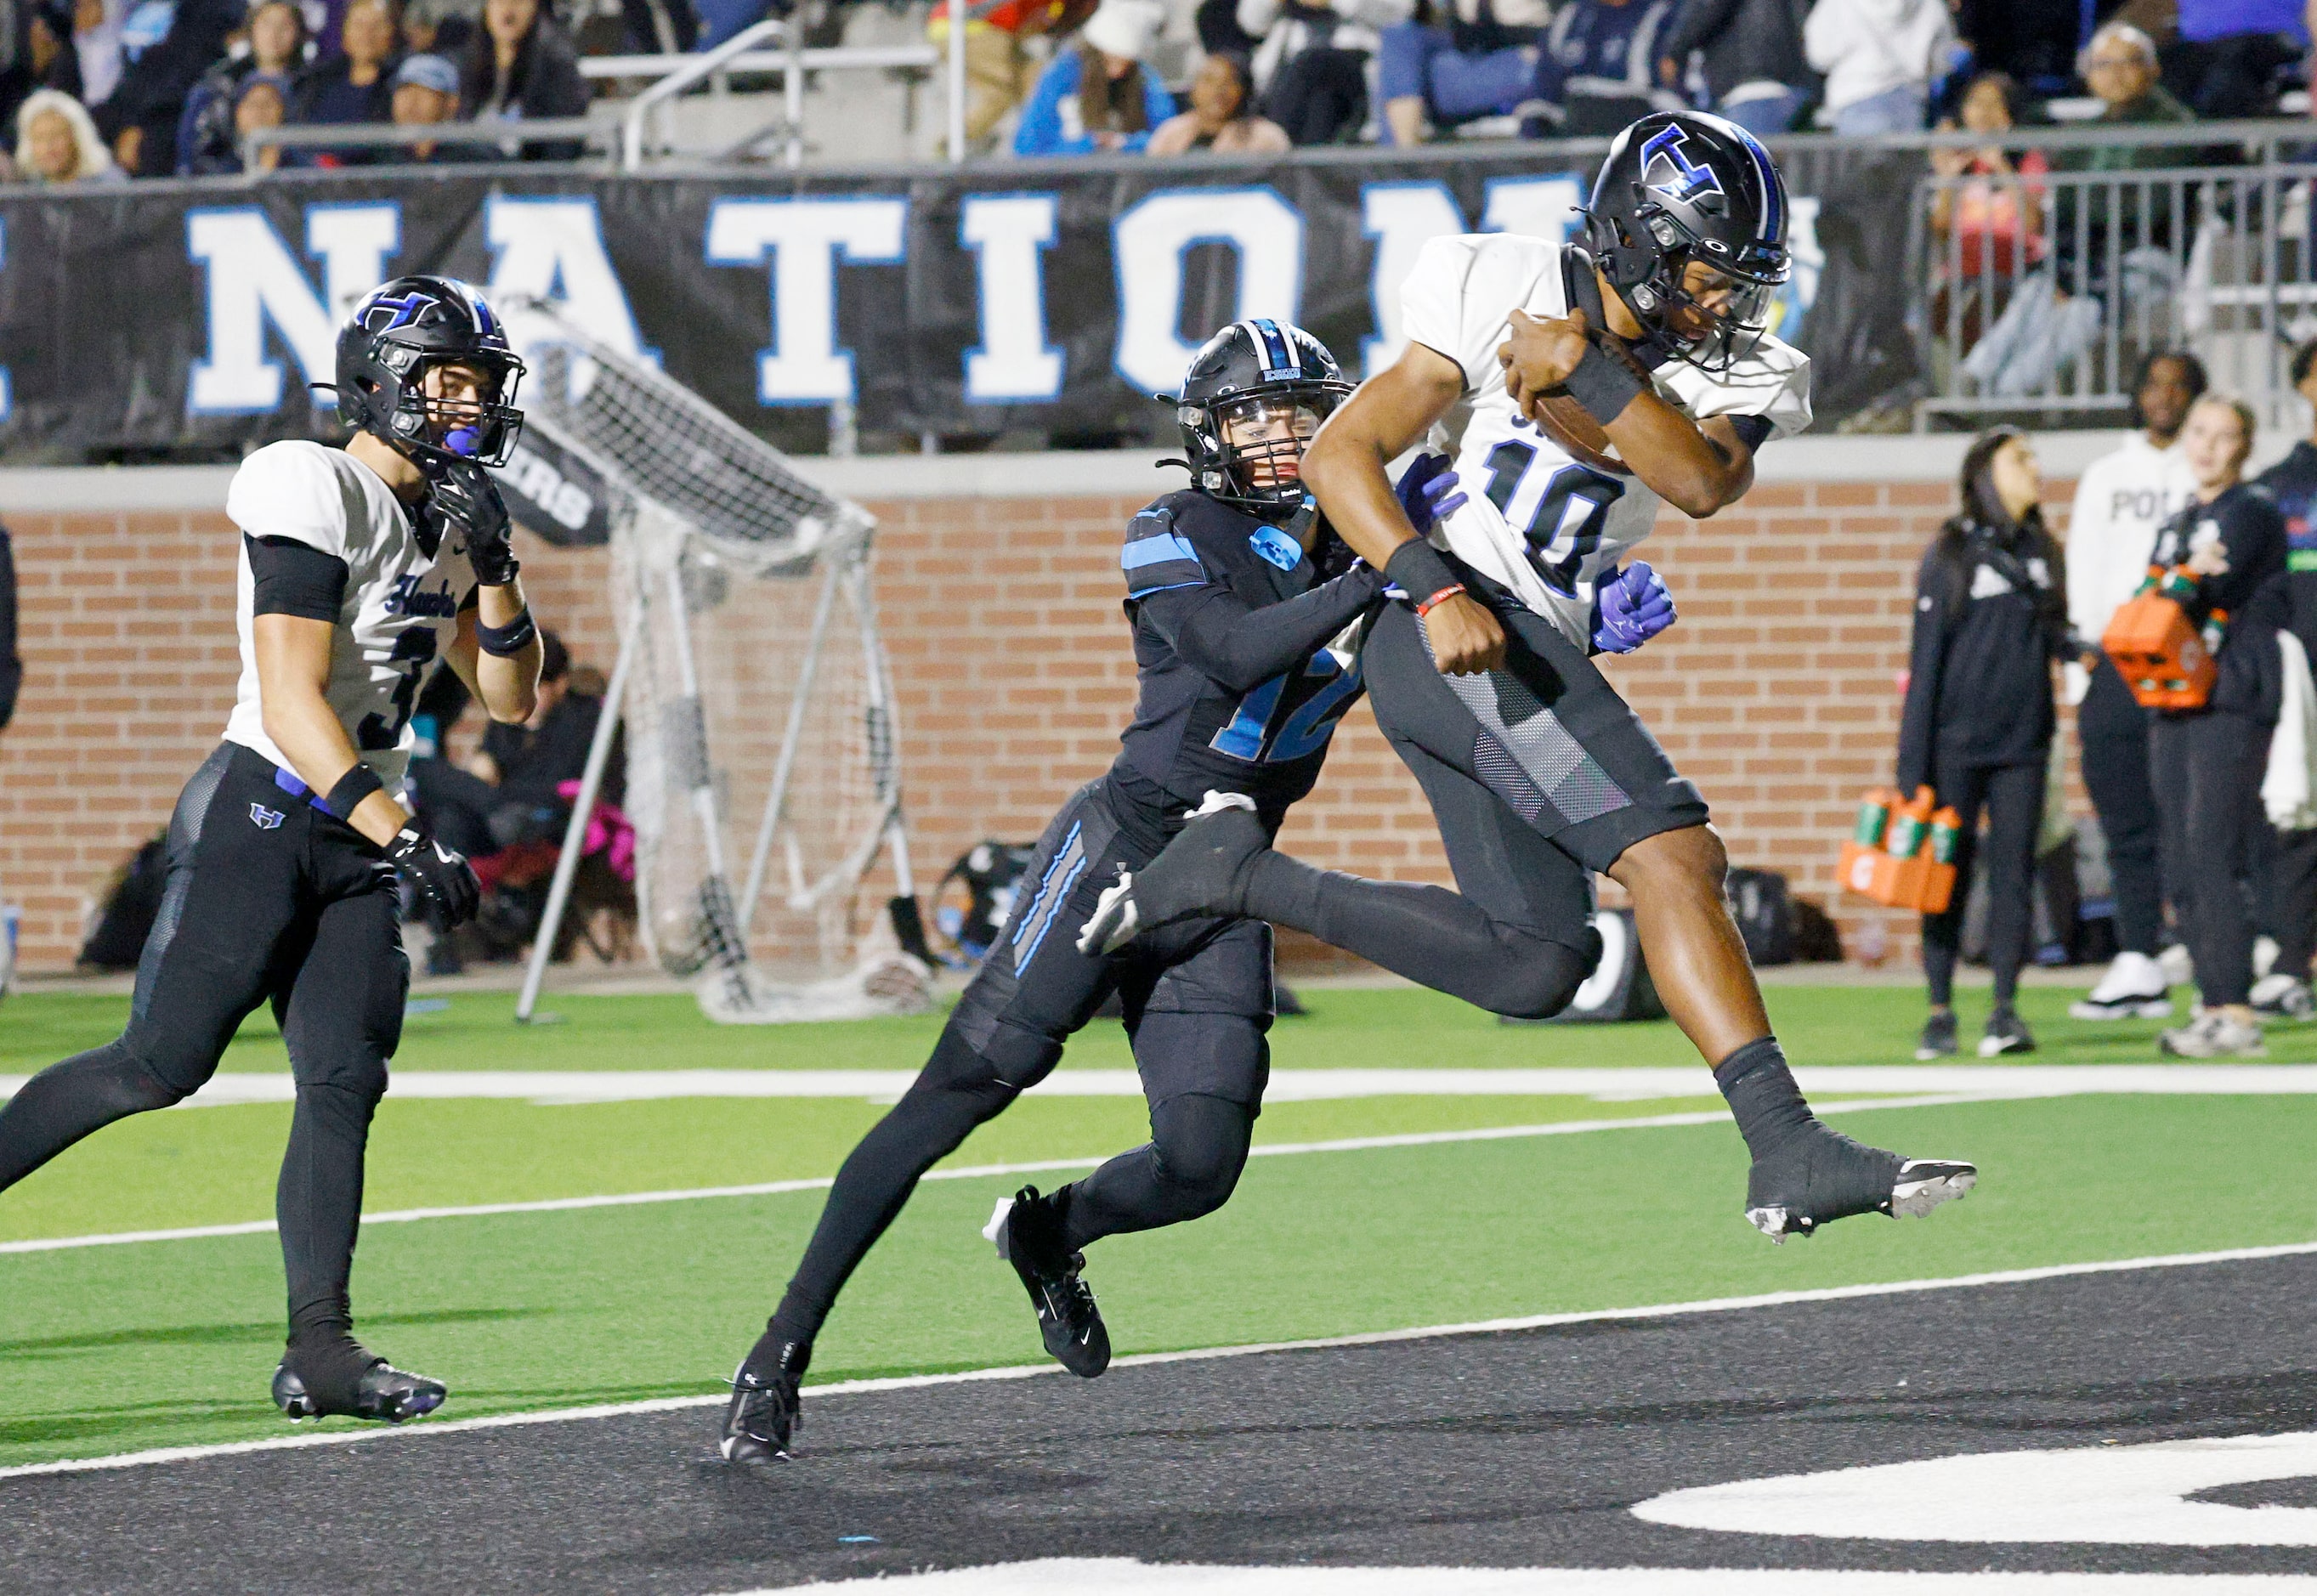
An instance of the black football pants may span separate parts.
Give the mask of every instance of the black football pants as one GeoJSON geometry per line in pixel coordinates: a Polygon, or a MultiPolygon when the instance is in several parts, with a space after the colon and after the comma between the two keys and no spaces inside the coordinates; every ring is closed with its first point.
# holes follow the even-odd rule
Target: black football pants
{"type": "Polygon", "coordinates": [[[393,873],[372,845],[346,825],[275,784],[275,766],[253,751],[228,743],[206,759],[182,793],[168,831],[166,894],[139,963],[130,1023],[121,1039],[55,1065],[31,1080],[0,1112],[0,1190],[8,1188],[88,1134],[131,1113],[174,1105],[206,1083],[244,1018],[270,998],[290,1051],[296,1104],[276,1194],[292,1341],[343,1333],[351,1326],[348,1285],[361,1205],[366,1136],[399,1035],[408,980],[393,873]]]}
{"type": "Polygon", "coordinates": [[[2160,868],[2159,825],[2149,762],[2150,712],[2138,704],[2111,661],[2103,656],[2092,673],[2087,695],[2077,714],[2083,780],[2100,823],[2111,878],[2120,950],[2154,957],[2160,947],[2164,884],[2160,868]]]}
{"type": "Polygon", "coordinates": [[[1142,934],[1112,956],[1079,954],[1074,939],[1121,865],[1138,869],[1158,851],[1146,816],[1128,833],[1116,812],[1129,801],[1100,780],[1079,791],[1050,825],[1021,881],[1005,929],[957,1006],[917,1081],[843,1163],[807,1250],[769,1326],[776,1338],[811,1343],[853,1271],[904,1207],[923,1174],[1055,1068],[1067,1038],[1085,1025],[1115,990],[1150,1107],[1151,1142],[1112,1159],[1060,1192],[1067,1244],[1075,1251],[1103,1236],[1181,1223],[1212,1212],[1229,1199],[1244,1164],[1268,1072],[1267,1032],[1273,1014],[1271,927],[1253,919],[1201,919],[1142,934]]]}
{"type": "Polygon", "coordinates": [[[2250,718],[2219,709],[2157,715],[2151,728],[2151,769],[2174,910],[2193,961],[2199,994],[2205,1006],[2246,1003],[2252,978],[2253,914],[2248,889],[2250,853],[2258,829],[2265,825],[2259,791],[2268,751],[2268,728],[2250,718]]]}

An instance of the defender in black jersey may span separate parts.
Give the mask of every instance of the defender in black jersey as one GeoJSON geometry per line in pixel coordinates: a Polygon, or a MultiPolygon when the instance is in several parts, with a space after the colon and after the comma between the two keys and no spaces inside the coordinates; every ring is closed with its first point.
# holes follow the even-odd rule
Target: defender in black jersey
{"type": "MultiPolygon", "coordinates": [[[[720,1446],[729,1461],[785,1458],[812,1342],[843,1285],[929,1168],[1054,1068],[1067,1039],[1115,992],[1150,1106],[1151,1141],[1046,1197],[1029,1187],[1000,1205],[987,1233],[1027,1287],[1048,1351],[1077,1375],[1097,1377],[1109,1362],[1108,1335],[1081,1273],[1083,1247],[1105,1235],[1179,1223],[1211,1212],[1229,1199],[1244,1162],[1266,1083],[1273,998],[1271,928],[1258,920],[1208,917],[1184,922],[1114,955],[1080,953],[1073,937],[1107,883],[1153,858],[1212,794],[1250,807],[1272,831],[1316,780],[1336,722],[1362,691],[1355,655],[1328,646],[1382,596],[1385,580],[1333,543],[1300,486],[1301,452],[1348,386],[1318,341],[1293,327],[1258,320],[1232,325],[1203,349],[1177,402],[1197,486],[1162,496],[1128,523],[1120,557],[1141,687],[1113,769],[1075,794],[1047,827],[1007,923],[912,1088],[843,1164],[810,1244],[765,1334],[739,1368],[720,1446]]],[[[1420,525],[1447,499],[1452,477],[1409,505],[1420,525]]]]}

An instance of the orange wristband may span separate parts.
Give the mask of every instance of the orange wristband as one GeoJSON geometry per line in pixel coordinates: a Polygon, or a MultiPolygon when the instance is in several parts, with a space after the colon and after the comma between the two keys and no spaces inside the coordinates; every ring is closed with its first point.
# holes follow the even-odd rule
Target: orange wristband
{"type": "Polygon", "coordinates": [[[1467,591],[1462,584],[1456,584],[1444,588],[1413,606],[1418,617],[1428,616],[1430,611],[1452,596],[1463,593],[1467,591]]]}

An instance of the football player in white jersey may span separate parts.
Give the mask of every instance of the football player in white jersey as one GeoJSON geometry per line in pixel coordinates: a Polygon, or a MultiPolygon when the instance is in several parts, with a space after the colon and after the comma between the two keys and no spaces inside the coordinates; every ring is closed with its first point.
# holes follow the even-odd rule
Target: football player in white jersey
{"type": "Polygon", "coordinates": [[[523,721],[532,710],[541,652],[508,545],[508,518],[484,466],[503,463],[521,424],[511,400],[522,370],[497,319],[472,288],[443,278],[416,276],[393,281],[364,299],[339,335],[335,385],[342,417],[356,432],[343,450],[300,441],[272,443],[246,459],[228,488],[227,509],[240,531],[237,623],[243,671],[225,739],[184,787],[169,826],[166,894],[139,964],[130,1022],[122,1038],[43,1071],[0,1110],[0,1190],[113,1119],[179,1102],[207,1082],[245,1016],[270,999],[290,1051],[297,1098],[276,1201],[288,1287],[289,1335],[272,1395],[292,1419],[339,1413],[397,1422],[440,1405],[444,1386],[376,1358],[353,1339],[348,1283],[359,1217],[367,1131],[398,1039],[409,972],[399,935],[397,868],[452,922],[473,914],[479,888],[463,857],[434,842],[402,800],[412,705],[428,666],[445,657],[498,721],[523,721]]]}
{"type": "Polygon", "coordinates": [[[1628,890],[1649,968],[1669,1012],[1711,1065],[1753,1155],[1746,1214],[1775,1241],[1854,1213],[1924,1214],[1976,1181],[1970,1164],[1908,1159],[1841,1137],[1811,1113],[1786,1065],[1722,892],[1727,860],[1704,804],[1588,656],[1630,650],[1674,619],[1663,585],[1645,565],[1617,563],[1653,526],[1660,500],[1700,518],[1737,500],[1752,484],[1754,450],[1809,423],[1808,361],[1766,332],[1767,313],[1788,272],[1785,185],[1765,148],[1735,124],[1699,112],[1644,117],[1616,138],[1592,188],[1588,249],[1506,235],[1437,239],[1424,249],[1402,291],[1406,352],[1331,416],[1307,455],[1304,477],[1342,539],[1405,593],[1369,622],[1362,658],[1378,722],[1427,793],[1459,892],[1320,872],[1273,850],[1244,811],[1220,808],[1194,821],[1158,859],[1110,890],[1083,934],[1101,946],[1192,913],[1243,914],[1302,929],[1404,975],[1505,1014],[1557,1013],[1601,957],[1590,920],[1596,871],[1628,890]],[[1452,459],[1470,499],[1423,539],[1399,510],[1386,463],[1426,442],[1452,459]]]}

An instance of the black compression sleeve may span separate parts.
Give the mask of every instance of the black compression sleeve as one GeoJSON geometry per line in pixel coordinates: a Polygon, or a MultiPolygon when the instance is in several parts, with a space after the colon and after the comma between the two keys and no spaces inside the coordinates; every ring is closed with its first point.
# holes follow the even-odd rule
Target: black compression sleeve
{"type": "Polygon", "coordinates": [[[349,575],[347,562],[293,539],[276,537],[256,538],[245,534],[245,547],[254,576],[253,615],[280,614],[335,623],[339,619],[349,575]]]}
{"type": "Polygon", "coordinates": [[[1764,442],[1775,430],[1775,424],[1768,417],[1758,415],[1734,415],[1729,418],[1739,437],[1750,453],[1758,451],[1764,442]]]}
{"type": "Polygon", "coordinates": [[[1281,603],[1255,609],[1219,583],[1156,593],[1141,601],[1142,611],[1186,663],[1227,689],[1242,692],[1308,660],[1312,653],[1355,620],[1382,592],[1384,579],[1372,568],[1363,566],[1281,603]]]}

